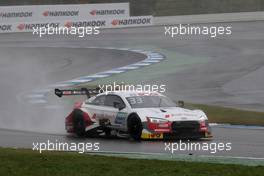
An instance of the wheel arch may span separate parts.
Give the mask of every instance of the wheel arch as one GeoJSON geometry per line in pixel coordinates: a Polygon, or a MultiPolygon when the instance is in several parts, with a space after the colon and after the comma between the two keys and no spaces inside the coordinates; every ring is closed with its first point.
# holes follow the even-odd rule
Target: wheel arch
{"type": "Polygon", "coordinates": [[[132,137],[134,140],[139,141],[141,138],[141,136],[143,128],[142,120],[141,119],[137,113],[134,112],[130,114],[129,115],[127,119],[127,130],[131,138],[132,137]],[[139,124],[137,125],[136,126],[135,128],[135,123],[136,124],[139,124]],[[133,119],[132,117],[137,117],[133,119]],[[134,120],[129,120],[132,119],[134,120]],[[131,125],[133,126],[130,126],[131,125]]]}
{"type": "Polygon", "coordinates": [[[128,121],[131,117],[136,116],[141,120],[141,119],[137,113],[135,112],[133,112],[129,114],[126,121],[128,125],[128,121]]]}
{"type": "Polygon", "coordinates": [[[74,121],[76,117],[77,116],[81,117],[83,120],[85,124],[85,128],[86,127],[92,124],[92,122],[87,112],[85,112],[80,108],[74,108],[70,114],[66,117],[65,122],[65,126],[67,130],[67,126],[71,126],[71,128],[66,132],[73,133],[75,132],[74,127],[74,121]]]}
{"type": "Polygon", "coordinates": [[[91,122],[91,119],[87,112],[84,111],[80,108],[75,108],[72,112],[74,117],[75,113],[81,113],[82,115],[83,120],[88,123],[89,122],[91,122]]]}

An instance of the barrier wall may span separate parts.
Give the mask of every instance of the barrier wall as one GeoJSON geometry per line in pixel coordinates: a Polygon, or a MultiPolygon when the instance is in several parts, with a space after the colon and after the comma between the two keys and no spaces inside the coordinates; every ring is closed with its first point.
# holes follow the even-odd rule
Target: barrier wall
{"type": "Polygon", "coordinates": [[[102,28],[119,28],[126,27],[143,26],[152,25],[153,21],[152,16],[144,16],[130,17],[129,10],[129,3],[115,3],[111,4],[90,4],[68,5],[44,5],[22,6],[10,6],[0,7],[0,33],[15,32],[32,32],[34,29],[42,27],[57,27],[55,28],[64,27],[81,27],[96,26],[102,28]]]}
{"type": "Polygon", "coordinates": [[[136,27],[153,25],[153,17],[151,16],[140,16],[138,17],[126,17],[120,18],[122,17],[112,18],[106,18],[86,20],[69,20],[53,21],[31,22],[21,22],[7,23],[0,25],[0,33],[24,32],[32,32],[37,29],[39,29],[42,27],[46,28],[50,27],[54,28],[65,27],[69,28],[72,27],[90,27],[111,28],[117,28],[132,27],[136,27]]]}
{"type": "Polygon", "coordinates": [[[247,12],[264,11],[264,0],[74,0],[76,1],[68,0],[25,0],[21,1],[17,0],[12,1],[8,0],[1,0],[0,5],[23,5],[46,4],[67,4],[96,3],[109,3],[130,2],[130,15],[133,16],[145,15],[162,16],[188,15],[201,14],[229,13],[236,12],[247,12]]]}
{"type": "Polygon", "coordinates": [[[116,17],[129,17],[130,13],[129,12],[129,3],[117,3],[113,4],[90,4],[68,5],[43,5],[21,6],[4,6],[0,7],[0,23],[9,22],[20,22],[37,21],[52,20],[79,19],[85,19],[85,18],[89,19],[98,18],[103,17],[101,18],[116,17]]]}

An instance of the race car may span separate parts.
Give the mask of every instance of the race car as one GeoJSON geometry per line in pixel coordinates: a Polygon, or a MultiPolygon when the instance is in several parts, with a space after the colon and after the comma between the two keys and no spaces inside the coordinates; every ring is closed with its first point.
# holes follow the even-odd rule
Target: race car
{"type": "Polygon", "coordinates": [[[179,106],[167,97],[157,92],[118,91],[106,92],[100,93],[94,96],[90,97],[90,91],[84,89],[80,91],[67,91],[57,90],[56,94],[60,96],[76,94],[74,95],[88,94],[90,98],[89,98],[83,102],[76,103],[72,112],[66,117],[65,125],[68,133],[74,133],[80,136],[94,136],[98,135],[111,136],[126,136],[135,140],[148,139],[189,139],[212,138],[211,131],[206,114],[200,110],[189,110],[179,106]]]}

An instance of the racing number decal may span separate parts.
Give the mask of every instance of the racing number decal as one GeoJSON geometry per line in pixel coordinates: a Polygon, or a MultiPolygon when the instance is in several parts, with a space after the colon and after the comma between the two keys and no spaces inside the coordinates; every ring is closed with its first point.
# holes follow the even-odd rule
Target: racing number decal
{"type": "Polygon", "coordinates": [[[140,97],[132,97],[128,98],[128,99],[131,105],[132,104],[133,105],[138,104],[142,104],[143,103],[143,99],[140,97]]]}
{"type": "Polygon", "coordinates": [[[115,123],[118,124],[125,124],[126,116],[127,118],[127,113],[123,112],[118,112],[115,119],[115,123]]]}

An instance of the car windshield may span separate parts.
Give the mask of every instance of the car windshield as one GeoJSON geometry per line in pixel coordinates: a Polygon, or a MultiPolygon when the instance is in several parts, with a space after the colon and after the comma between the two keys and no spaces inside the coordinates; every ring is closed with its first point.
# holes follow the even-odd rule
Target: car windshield
{"type": "Polygon", "coordinates": [[[132,108],[148,108],[165,107],[175,107],[176,105],[175,103],[168,98],[163,96],[135,96],[133,97],[128,97],[126,98],[129,103],[130,104],[132,108]]]}

